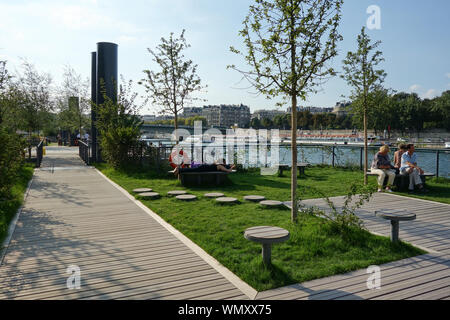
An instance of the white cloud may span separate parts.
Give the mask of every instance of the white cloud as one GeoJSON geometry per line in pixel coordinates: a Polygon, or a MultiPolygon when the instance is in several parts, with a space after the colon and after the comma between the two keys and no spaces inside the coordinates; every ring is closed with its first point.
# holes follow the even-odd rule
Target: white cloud
{"type": "Polygon", "coordinates": [[[431,99],[435,98],[438,94],[437,90],[433,89],[429,89],[423,96],[424,97],[422,98],[431,99]]]}
{"type": "Polygon", "coordinates": [[[450,79],[450,72],[448,73],[446,73],[446,77],[450,79]]]}
{"type": "Polygon", "coordinates": [[[421,89],[421,86],[417,84],[415,84],[413,85],[408,89],[412,92],[416,92],[421,89]]]}

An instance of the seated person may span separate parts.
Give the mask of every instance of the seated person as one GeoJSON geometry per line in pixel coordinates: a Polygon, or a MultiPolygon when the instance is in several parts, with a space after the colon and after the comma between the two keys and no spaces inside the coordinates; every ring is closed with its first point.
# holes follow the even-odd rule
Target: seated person
{"type": "Polygon", "coordinates": [[[401,161],[402,156],[406,151],[407,153],[407,147],[406,145],[402,143],[403,144],[399,144],[398,149],[394,154],[394,167],[397,175],[398,174],[400,173],[401,161]]]}
{"type": "Polygon", "coordinates": [[[178,173],[191,172],[212,172],[217,171],[232,172],[235,167],[235,165],[226,165],[225,163],[225,159],[220,159],[222,160],[218,161],[213,164],[202,164],[197,166],[193,168],[182,168],[178,167],[173,171],[174,175],[178,176],[180,174],[178,173]]]}
{"type": "Polygon", "coordinates": [[[424,186],[423,188],[422,181],[420,175],[424,174],[424,172],[421,168],[417,166],[417,156],[415,150],[414,144],[407,144],[407,151],[402,156],[401,161],[400,174],[405,175],[409,175],[410,181],[409,185],[409,189],[410,193],[414,191],[414,187],[417,186],[421,191],[425,191],[424,186]]]}
{"type": "Polygon", "coordinates": [[[380,148],[380,152],[376,153],[372,162],[371,168],[371,172],[378,174],[378,192],[382,192],[384,181],[387,174],[388,180],[387,185],[385,190],[388,192],[392,192],[391,187],[394,181],[396,174],[392,169],[395,168],[391,165],[388,153],[390,152],[389,146],[385,145],[380,148]]]}

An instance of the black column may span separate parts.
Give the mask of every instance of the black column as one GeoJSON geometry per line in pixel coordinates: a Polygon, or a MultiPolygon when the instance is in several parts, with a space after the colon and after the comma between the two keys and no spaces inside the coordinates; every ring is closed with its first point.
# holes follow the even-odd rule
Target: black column
{"type": "Polygon", "coordinates": [[[97,88],[96,86],[97,102],[98,104],[102,104],[104,101],[103,92],[111,99],[115,102],[117,101],[117,81],[118,75],[117,62],[118,58],[117,49],[118,48],[117,44],[105,42],[98,42],[97,45],[97,88]],[[103,84],[104,88],[101,88],[103,84]]]}
{"type": "MultiPolygon", "coordinates": [[[[118,70],[117,66],[118,56],[117,44],[106,42],[98,42],[97,46],[96,65],[97,69],[96,76],[96,99],[98,106],[105,102],[104,94],[114,102],[117,102],[117,88],[118,70]]],[[[101,154],[100,145],[97,143],[97,155],[96,159],[99,163],[101,160],[101,154]]],[[[97,141],[99,135],[97,132],[97,141]]]]}
{"type": "Polygon", "coordinates": [[[97,77],[96,79],[97,73],[97,53],[92,51],[91,56],[91,100],[93,104],[91,107],[91,146],[92,150],[91,151],[91,155],[92,159],[90,159],[91,162],[95,162],[97,158],[97,130],[95,122],[96,120],[95,104],[97,103],[96,86],[97,88],[97,77]]]}

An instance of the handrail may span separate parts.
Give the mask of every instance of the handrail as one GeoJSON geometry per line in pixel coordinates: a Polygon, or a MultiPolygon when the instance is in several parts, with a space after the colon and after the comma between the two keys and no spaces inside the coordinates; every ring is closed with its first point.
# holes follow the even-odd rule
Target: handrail
{"type": "Polygon", "coordinates": [[[80,140],[78,140],[79,150],[79,154],[80,158],[84,161],[86,165],[90,165],[90,148],[88,144],[80,140]]]}
{"type": "Polygon", "coordinates": [[[39,168],[42,162],[43,156],[43,147],[44,139],[39,142],[39,143],[36,147],[36,154],[37,156],[35,168],[39,168]]]}

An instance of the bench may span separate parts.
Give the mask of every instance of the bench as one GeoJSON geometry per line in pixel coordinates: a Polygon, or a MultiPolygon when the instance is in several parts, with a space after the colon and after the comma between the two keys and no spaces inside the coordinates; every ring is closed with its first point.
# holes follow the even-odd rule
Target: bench
{"type": "Polygon", "coordinates": [[[375,215],[378,217],[388,220],[390,220],[391,224],[391,242],[395,242],[399,241],[399,222],[402,221],[411,221],[416,219],[416,215],[412,213],[410,213],[405,210],[397,210],[383,209],[381,210],[375,211],[375,215]]]}
{"type": "MultiPolygon", "coordinates": [[[[395,186],[400,190],[407,190],[409,186],[409,175],[405,175],[397,174],[396,175],[394,182],[394,186],[395,186]]],[[[435,175],[434,173],[424,172],[424,174],[420,176],[422,181],[423,186],[425,187],[426,183],[426,178],[429,177],[434,177],[435,175]]],[[[369,176],[374,176],[378,177],[378,174],[371,172],[367,172],[368,177],[369,176]]],[[[386,177],[383,185],[385,186],[387,183],[388,179],[387,175],[386,177]]]]}
{"type": "Polygon", "coordinates": [[[278,227],[268,226],[258,226],[256,227],[252,227],[245,230],[244,237],[248,240],[262,244],[262,252],[263,262],[267,265],[271,263],[271,244],[283,242],[289,239],[290,235],[289,231],[278,227]]]}
{"type": "MultiPolygon", "coordinates": [[[[308,165],[309,167],[309,163],[298,163],[297,165],[298,171],[298,175],[305,174],[305,169],[308,165]]],[[[279,171],[278,172],[278,176],[282,176],[284,170],[289,170],[291,167],[291,165],[278,164],[279,171]]]]}
{"type": "MultiPolygon", "coordinates": [[[[229,172],[219,171],[206,172],[183,172],[179,174],[182,185],[184,185],[192,181],[196,181],[197,185],[201,185],[213,182],[217,185],[223,184],[226,180],[228,176],[229,172]]],[[[237,172],[234,169],[233,172],[237,172]]]]}

